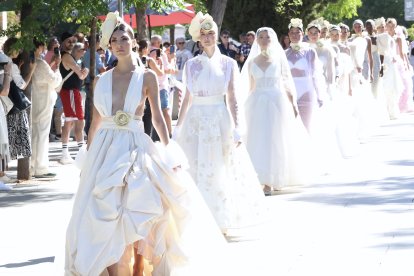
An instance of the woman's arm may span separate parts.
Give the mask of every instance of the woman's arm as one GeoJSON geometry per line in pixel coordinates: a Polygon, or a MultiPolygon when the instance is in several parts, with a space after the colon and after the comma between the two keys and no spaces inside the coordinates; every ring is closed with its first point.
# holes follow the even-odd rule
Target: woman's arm
{"type": "Polygon", "coordinates": [[[177,122],[176,127],[177,127],[181,126],[182,122],[184,119],[186,115],[188,108],[189,105],[191,101],[191,94],[189,90],[187,88],[184,99],[181,105],[177,122]]]}
{"type": "Polygon", "coordinates": [[[152,123],[162,143],[166,146],[169,142],[169,137],[166,124],[161,111],[159,94],[158,89],[158,82],[155,73],[151,71],[146,71],[144,77],[144,85],[145,93],[148,98],[150,104],[152,117],[152,123]]]}
{"type": "Polygon", "coordinates": [[[10,87],[10,83],[12,79],[11,74],[12,66],[10,61],[4,68],[4,75],[3,79],[2,90],[0,91],[0,95],[3,96],[8,96],[10,87]]]}
{"type": "Polygon", "coordinates": [[[188,64],[187,62],[184,66],[183,73],[183,82],[186,88],[184,99],[181,105],[178,118],[176,127],[177,127],[181,126],[182,122],[186,116],[187,111],[189,106],[191,102],[191,93],[187,87],[187,81],[189,78],[188,73],[189,67],[186,65],[188,64]]]}
{"type": "Polygon", "coordinates": [[[373,65],[372,48],[372,43],[371,39],[368,38],[367,40],[368,44],[367,42],[367,48],[369,63],[370,69],[369,73],[371,83],[373,80],[373,65]]]}
{"type": "Polygon", "coordinates": [[[238,119],[239,113],[238,102],[236,96],[236,81],[240,79],[237,77],[238,71],[236,62],[235,61],[231,63],[232,65],[229,70],[232,70],[227,92],[226,99],[228,108],[229,107],[234,123],[236,129],[239,125],[239,117],[238,119]]]}
{"type": "MultiPolygon", "coordinates": [[[[89,149],[89,148],[92,143],[94,136],[96,132],[99,128],[101,124],[102,118],[95,106],[93,106],[93,112],[91,125],[87,134],[88,138],[87,145],[87,149],[89,149]]],[[[96,84],[99,78],[100,77],[96,77],[94,80],[94,89],[96,86],[96,84]]]]}
{"type": "Polygon", "coordinates": [[[153,58],[148,57],[148,62],[149,68],[155,72],[157,76],[162,76],[164,73],[164,71],[160,69],[160,68],[156,63],[153,58]]]}

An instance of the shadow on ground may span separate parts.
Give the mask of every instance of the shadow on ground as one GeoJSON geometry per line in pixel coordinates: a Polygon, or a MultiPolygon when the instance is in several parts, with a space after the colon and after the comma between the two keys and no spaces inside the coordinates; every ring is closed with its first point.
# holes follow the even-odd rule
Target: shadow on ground
{"type": "Polygon", "coordinates": [[[47,257],[35,259],[31,259],[23,262],[17,263],[10,263],[2,265],[0,265],[0,268],[15,268],[28,266],[35,265],[42,263],[53,263],[55,258],[54,256],[50,256],[52,257],[47,257]]]}
{"type": "Polygon", "coordinates": [[[0,192],[0,207],[17,207],[22,206],[26,204],[39,203],[49,202],[59,200],[70,200],[74,194],[70,193],[54,192],[49,189],[43,188],[35,188],[38,186],[34,185],[34,189],[26,188],[22,190],[15,189],[10,191],[4,192],[0,192]]]}
{"type": "MultiPolygon", "coordinates": [[[[313,188],[315,192],[302,194],[292,198],[289,200],[341,206],[360,206],[381,205],[385,207],[400,205],[406,205],[398,210],[402,212],[409,211],[414,211],[414,179],[411,177],[388,177],[390,178],[372,180],[360,182],[325,184],[319,184],[313,188]],[[319,188],[323,189],[327,187],[350,188],[351,192],[343,192],[343,189],[328,189],[326,193],[318,193],[319,188]]],[[[384,211],[395,212],[396,208],[385,208],[384,211]]]]}

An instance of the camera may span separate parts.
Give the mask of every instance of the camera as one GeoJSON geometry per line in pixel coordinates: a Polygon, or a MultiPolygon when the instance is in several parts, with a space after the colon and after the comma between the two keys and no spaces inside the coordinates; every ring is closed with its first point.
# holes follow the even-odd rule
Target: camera
{"type": "Polygon", "coordinates": [[[30,51],[29,56],[30,62],[33,63],[35,62],[35,58],[34,51],[30,51]]]}
{"type": "Polygon", "coordinates": [[[175,45],[171,45],[169,48],[171,54],[175,53],[175,48],[176,50],[175,45]]]}
{"type": "Polygon", "coordinates": [[[55,48],[54,49],[54,54],[55,56],[59,56],[60,54],[59,48],[57,47],[55,48]]]}
{"type": "Polygon", "coordinates": [[[145,56],[144,56],[140,58],[142,59],[141,60],[145,67],[147,67],[147,60],[145,56]]]}

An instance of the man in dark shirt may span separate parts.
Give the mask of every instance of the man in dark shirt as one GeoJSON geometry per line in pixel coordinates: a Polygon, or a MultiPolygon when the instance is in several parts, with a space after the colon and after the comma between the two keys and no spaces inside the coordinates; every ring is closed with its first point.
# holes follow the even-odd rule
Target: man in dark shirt
{"type": "Polygon", "coordinates": [[[60,160],[62,164],[74,163],[68,151],[68,143],[71,129],[75,125],[75,137],[79,147],[82,147],[84,143],[83,139],[84,117],[82,102],[82,97],[80,93],[82,82],[88,75],[89,71],[87,68],[81,68],[77,63],[72,53],[72,49],[77,40],[70,33],[64,32],[61,37],[62,48],[61,57],[62,61],[59,68],[63,80],[68,74],[72,75],[63,83],[60,95],[62,101],[65,118],[65,122],[62,131],[62,156],[60,160]]]}
{"type": "Polygon", "coordinates": [[[236,55],[239,51],[239,50],[230,40],[230,32],[227,30],[223,30],[220,35],[220,40],[221,42],[218,46],[220,50],[220,52],[224,55],[226,55],[234,59],[236,59],[236,55]]]}

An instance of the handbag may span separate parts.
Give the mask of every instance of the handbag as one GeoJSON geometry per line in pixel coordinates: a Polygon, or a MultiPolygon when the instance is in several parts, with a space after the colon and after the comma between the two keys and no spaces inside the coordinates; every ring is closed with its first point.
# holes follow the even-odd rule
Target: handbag
{"type": "Polygon", "coordinates": [[[61,90],[64,83],[74,72],[75,71],[71,71],[70,74],[69,72],[67,76],[66,74],[66,77],[62,79],[62,80],[58,87],[55,88],[56,92],[58,92],[58,94],[61,90]]]}
{"type": "Polygon", "coordinates": [[[18,87],[17,86],[13,80],[10,84],[9,97],[13,104],[14,104],[13,108],[9,111],[9,114],[15,114],[23,111],[27,109],[31,106],[31,102],[26,96],[23,91],[23,90],[18,87]]]}
{"type": "Polygon", "coordinates": [[[7,115],[13,107],[14,105],[13,103],[8,96],[0,96],[0,99],[2,103],[5,115],[7,115]]]}

